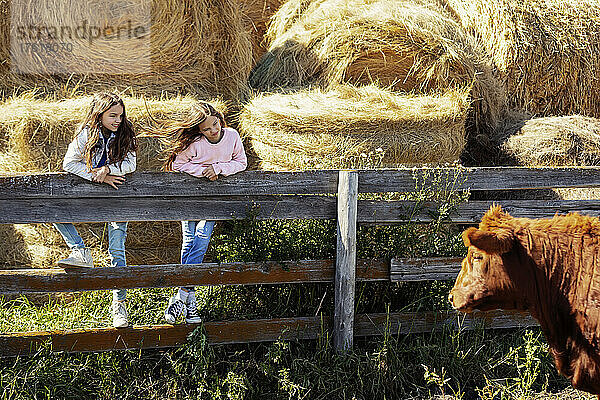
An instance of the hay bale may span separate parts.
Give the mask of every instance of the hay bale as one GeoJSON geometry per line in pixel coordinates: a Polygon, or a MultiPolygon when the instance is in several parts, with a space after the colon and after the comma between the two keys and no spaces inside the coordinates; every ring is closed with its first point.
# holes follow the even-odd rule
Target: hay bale
{"type": "Polygon", "coordinates": [[[600,3],[594,0],[582,0],[571,2],[560,0],[446,0],[464,27],[478,37],[500,75],[510,99],[510,106],[541,116],[581,114],[600,118],[600,40],[600,3]]]}
{"type": "Polygon", "coordinates": [[[253,58],[254,62],[258,61],[267,50],[267,46],[265,40],[265,34],[267,30],[267,25],[270,19],[280,7],[283,1],[284,0],[244,0],[242,3],[243,13],[246,23],[246,30],[251,34],[252,50],[253,58]]]}
{"type": "Polygon", "coordinates": [[[286,33],[296,21],[306,14],[311,14],[307,11],[311,5],[313,9],[319,6],[322,1],[304,0],[299,1],[295,0],[288,0],[283,3],[272,17],[268,25],[266,33],[265,41],[270,44],[286,33]]]}
{"type": "Polygon", "coordinates": [[[17,85],[23,85],[18,90],[26,90],[36,87],[46,93],[61,91],[65,85],[85,86],[84,93],[106,89],[129,87],[146,94],[191,92],[196,94],[209,92],[235,101],[247,92],[247,78],[253,64],[251,36],[247,28],[247,19],[238,0],[127,0],[111,0],[92,3],[37,0],[20,0],[11,12],[11,1],[0,2],[0,31],[6,34],[0,42],[2,89],[4,96],[11,95],[17,85]],[[107,27],[131,26],[144,28],[150,35],[140,39],[115,40],[101,38],[93,41],[75,36],[59,41],[72,44],[72,51],[61,50],[48,56],[41,52],[28,57],[29,50],[19,56],[19,67],[25,71],[38,71],[34,73],[20,74],[11,68],[9,35],[12,18],[13,26],[28,25],[33,20],[36,26],[76,28],[86,21],[88,26],[107,27]],[[111,60],[109,56],[118,56],[118,60],[111,60]]]}
{"type": "Polygon", "coordinates": [[[360,85],[374,83],[398,91],[428,94],[472,85],[473,123],[476,129],[494,129],[506,99],[501,85],[494,77],[482,50],[477,47],[475,40],[434,1],[425,0],[417,2],[386,0],[290,0],[282,6],[272,19],[267,34],[269,50],[255,67],[250,77],[250,83],[253,88],[264,91],[315,85],[325,89],[341,83],[360,85]]]}
{"type": "MultiPolygon", "coordinates": [[[[516,125],[511,123],[513,129],[505,132],[506,140],[503,145],[503,149],[509,154],[513,156],[520,165],[533,167],[548,166],[554,167],[561,166],[600,166],[600,119],[576,115],[573,116],[536,118],[528,120],[516,125]]],[[[560,188],[552,190],[562,199],[569,200],[583,200],[600,199],[600,190],[596,188],[580,188],[570,189],[560,188]]]]}
{"type": "MultiPolygon", "coordinates": [[[[36,268],[50,268],[55,267],[56,261],[67,256],[69,251],[61,235],[51,224],[15,224],[13,225],[0,225],[0,268],[17,268],[26,266],[36,268]]],[[[126,256],[128,265],[176,263],[180,261],[181,235],[180,222],[166,222],[133,222],[129,223],[126,245],[126,256]]],[[[96,266],[111,266],[108,251],[108,232],[106,223],[82,223],[75,224],[87,247],[91,249],[96,266]]]]}
{"type": "Polygon", "coordinates": [[[4,224],[0,224],[0,269],[9,269],[20,268],[26,263],[27,255],[27,251],[21,235],[15,230],[15,225],[4,224]]]}
{"type": "MultiPolygon", "coordinates": [[[[91,101],[89,96],[59,101],[47,101],[38,99],[34,96],[26,93],[9,99],[0,105],[0,140],[7,143],[8,150],[0,154],[0,174],[17,173],[36,173],[62,171],[62,161],[68,145],[72,139],[79,124],[84,117],[91,101]]],[[[123,97],[128,118],[132,121],[136,130],[156,119],[165,119],[176,118],[189,109],[198,99],[189,96],[164,99],[133,97],[123,97]]],[[[160,159],[160,142],[154,138],[139,138],[138,170],[160,170],[162,163],[160,159]]],[[[227,112],[227,106],[221,99],[212,99],[211,101],[220,111],[227,112]]]]}
{"type": "Polygon", "coordinates": [[[357,167],[393,167],[405,164],[451,162],[457,160],[465,144],[465,123],[468,107],[468,91],[449,91],[442,95],[432,96],[397,95],[390,91],[372,85],[361,87],[341,85],[331,90],[310,89],[290,94],[262,94],[253,99],[242,111],[240,117],[240,132],[250,138],[254,150],[261,159],[264,168],[279,170],[291,170],[357,167]]]}
{"type": "Polygon", "coordinates": [[[503,146],[507,153],[515,157],[521,165],[532,166],[589,166],[600,165],[600,120],[595,118],[576,115],[574,116],[535,118],[524,122],[515,133],[507,132],[506,136],[508,137],[503,146]]]}

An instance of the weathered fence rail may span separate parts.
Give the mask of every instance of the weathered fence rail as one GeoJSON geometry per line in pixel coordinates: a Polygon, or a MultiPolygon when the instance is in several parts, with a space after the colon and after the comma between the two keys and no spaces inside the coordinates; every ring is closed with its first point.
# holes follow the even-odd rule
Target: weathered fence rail
{"type": "MultiPolygon", "coordinates": [[[[142,326],[119,329],[108,328],[59,331],[0,334],[1,355],[12,356],[34,353],[42,345],[48,342],[53,351],[79,352],[88,352],[124,349],[151,349],[178,346],[184,344],[188,336],[198,325],[174,325],[142,326]]],[[[460,329],[467,330],[479,328],[494,329],[537,326],[537,324],[528,313],[495,311],[491,312],[475,312],[472,316],[447,311],[443,312],[372,314],[356,315],[353,333],[355,337],[375,336],[387,334],[400,334],[423,333],[444,329],[460,329]]],[[[313,339],[331,333],[333,322],[331,317],[297,317],[273,319],[211,322],[205,322],[204,326],[208,342],[212,344],[230,344],[275,341],[279,338],[290,340],[313,339]]]]}
{"type": "MultiPolygon", "coordinates": [[[[62,199],[10,200],[11,206],[0,205],[0,223],[88,222],[102,222],[106,220],[106,215],[112,215],[114,220],[143,221],[169,221],[181,219],[193,219],[202,216],[207,219],[218,220],[245,219],[249,214],[258,219],[335,219],[337,214],[336,199],[317,196],[284,196],[265,199],[257,199],[249,196],[245,199],[219,198],[209,200],[157,198],[113,199],[109,202],[104,199],[62,199]]],[[[438,211],[438,205],[433,202],[388,201],[382,202],[359,200],[357,206],[357,222],[377,224],[396,223],[424,223],[431,222],[438,211]]],[[[550,217],[557,213],[578,212],[593,216],[600,216],[600,202],[592,200],[502,200],[503,209],[515,216],[533,218],[550,217]]],[[[495,201],[472,201],[461,205],[450,213],[449,218],[453,223],[464,224],[477,223],[484,213],[495,201]]]]}
{"type": "MultiPolygon", "coordinates": [[[[333,260],[303,260],[301,261],[237,263],[207,263],[194,265],[176,264],[72,269],[67,272],[58,268],[44,269],[0,270],[0,287],[2,293],[74,292],[87,290],[174,287],[189,285],[201,286],[220,285],[244,285],[269,284],[334,282],[335,265],[333,260]]],[[[360,281],[389,281],[389,263],[384,260],[366,260],[357,260],[356,279],[360,281]]]]}
{"type": "MultiPolygon", "coordinates": [[[[328,282],[335,282],[335,315],[328,317],[304,317],[268,320],[209,322],[204,324],[210,343],[233,343],[274,340],[278,338],[314,338],[332,330],[336,347],[341,350],[352,346],[352,336],[375,335],[386,331],[396,333],[424,332],[443,327],[470,329],[479,324],[493,328],[535,325],[527,314],[496,311],[466,316],[452,312],[409,313],[354,315],[354,284],[355,280],[412,281],[454,279],[460,267],[458,259],[439,258],[379,260],[356,260],[356,223],[428,223],[438,210],[438,204],[430,202],[357,200],[357,193],[409,192],[420,191],[433,181],[437,191],[545,189],[560,187],[600,187],[600,168],[588,167],[531,169],[523,168],[431,168],[376,171],[312,171],[297,173],[250,171],[211,182],[175,173],[135,173],[118,190],[92,183],[69,174],[53,174],[0,177],[0,223],[81,222],[103,222],[109,214],[113,220],[148,221],[194,219],[232,219],[250,216],[261,219],[338,219],[338,248],[336,261],[330,260],[184,265],[163,265],[84,269],[66,272],[61,269],[21,270],[0,270],[0,293],[62,292],[119,288],[137,288],[191,285],[235,285],[328,282]]],[[[31,353],[45,340],[57,351],[98,351],[127,348],[152,348],[173,346],[183,343],[195,325],[138,327],[115,330],[111,328],[53,332],[0,333],[0,356],[31,353]]],[[[600,201],[526,200],[501,200],[502,207],[515,216],[545,217],[564,212],[575,211],[591,215],[600,215],[600,201]]],[[[456,207],[449,215],[449,223],[475,224],[494,201],[468,201],[456,207]]]]}
{"type": "MultiPolygon", "coordinates": [[[[117,192],[105,185],[92,184],[73,175],[62,173],[0,177],[0,199],[70,197],[123,197],[163,196],[185,197],[189,196],[303,194],[337,194],[338,170],[332,171],[310,171],[281,173],[262,171],[248,171],[212,182],[202,180],[179,173],[147,172],[138,172],[127,177],[127,185],[121,186],[117,192]]],[[[454,190],[500,190],[533,189],[564,187],[600,187],[600,170],[596,167],[558,168],[486,167],[479,168],[422,168],[391,170],[358,170],[359,182],[359,193],[402,192],[410,192],[437,177],[449,177],[448,184],[454,184],[454,190]]]]}

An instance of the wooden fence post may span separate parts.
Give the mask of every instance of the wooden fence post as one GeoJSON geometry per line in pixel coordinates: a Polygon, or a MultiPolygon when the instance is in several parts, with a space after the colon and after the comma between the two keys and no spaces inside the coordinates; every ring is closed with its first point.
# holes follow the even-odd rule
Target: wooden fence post
{"type": "Polygon", "coordinates": [[[358,171],[340,171],[338,179],[337,224],[337,244],[335,280],[333,340],[336,351],[345,351],[351,348],[353,344],[354,310],[355,298],[356,243],[358,182],[358,171]]]}

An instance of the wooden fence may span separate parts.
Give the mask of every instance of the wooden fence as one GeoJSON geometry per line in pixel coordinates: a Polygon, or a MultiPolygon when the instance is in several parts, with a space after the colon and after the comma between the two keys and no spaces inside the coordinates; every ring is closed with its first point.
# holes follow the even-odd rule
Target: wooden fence
{"type": "MultiPolygon", "coordinates": [[[[65,173],[0,177],[0,223],[87,222],[103,222],[109,214],[114,220],[145,221],[204,219],[221,220],[245,218],[249,212],[258,219],[338,219],[338,239],[336,260],[323,260],[185,265],[155,265],[84,269],[67,272],[61,269],[0,270],[0,293],[68,292],[100,289],[170,287],[189,285],[242,285],[321,282],[335,282],[334,315],[330,317],[305,317],[258,320],[208,322],[204,324],[209,342],[215,344],[272,341],[280,337],[290,339],[310,339],[331,331],[336,349],[343,350],[352,346],[353,337],[393,333],[427,332],[448,325],[465,330],[480,325],[491,328],[530,326],[536,324],[528,314],[496,311],[465,316],[454,312],[404,313],[354,315],[354,281],[414,281],[455,279],[461,260],[442,258],[378,260],[356,260],[356,224],[427,223],[440,207],[433,202],[359,200],[360,193],[411,192],[426,189],[430,182],[436,182],[436,191],[486,191],[600,186],[600,168],[531,168],[458,168],[346,171],[314,171],[291,173],[248,171],[212,182],[175,173],[134,173],[118,191],[65,173]]],[[[162,325],[136,327],[0,334],[0,355],[9,356],[34,352],[39,344],[49,340],[55,351],[97,351],[131,348],[158,348],[180,345],[196,325],[162,325]]],[[[537,200],[501,200],[502,207],[516,217],[547,217],[559,213],[577,211],[590,215],[600,215],[600,201],[537,200]]],[[[450,212],[452,223],[476,224],[494,200],[464,202],[450,212]]]]}

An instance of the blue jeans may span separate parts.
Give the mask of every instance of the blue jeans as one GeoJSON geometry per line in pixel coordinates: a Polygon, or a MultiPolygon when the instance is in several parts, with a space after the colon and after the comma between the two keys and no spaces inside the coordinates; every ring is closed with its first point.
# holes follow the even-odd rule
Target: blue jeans
{"type": "MultiPolygon", "coordinates": [[[[111,266],[126,266],[125,251],[125,244],[127,233],[127,222],[108,222],[108,247],[110,258],[111,266]]],[[[74,225],[70,223],[54,223],[55,228],[61,233],[68,247],[72,250],[76,248],[86,248],[83,240],[77,231],[74,225]]],[[[122,301],[126,299],[126,289],[113,289],[113,300],[122,301]]]]}
{"type": "MultiPolygon", "coordinates": [[[[182,264],[199,264],[203,262],[203,259],[208,247],[211,236],[215,225],[215,221],[199,220],[201,221],[182,221],[182,238],[181,261],[182,264]]],[[[193,287],[188,287],[187,290],[193,290],[193,287]]]]}

